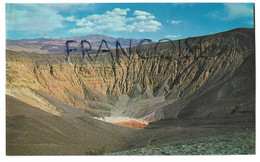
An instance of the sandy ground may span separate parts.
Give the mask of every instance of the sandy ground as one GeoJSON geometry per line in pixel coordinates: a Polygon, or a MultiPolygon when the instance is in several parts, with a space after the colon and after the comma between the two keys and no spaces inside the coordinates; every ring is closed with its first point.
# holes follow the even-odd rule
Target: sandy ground
{"type": "Polygon", "coordinates": [[[110,123],[126,122],[133,121],[140,122],[138,123],[148,124],[149,122],[145,120],[141,119],[132,118],[128,117],[113,116],[109,117],[111,116],[109,116],[102,118],[94,117],[95,119],[103,121],[110,123]]]}
{"type": "Polygon", "coordinates": [[[121,126],[133,128],[138,129],[143,129],[150,123],[147,121],[142,119],[138,119],[126,117],[118,117],[120,116],[116,117],[112,116],[111,117],[107,116],[108,117],[101,118],[93,117],[98,120],[99,120],[113,124],[121,126]]]}

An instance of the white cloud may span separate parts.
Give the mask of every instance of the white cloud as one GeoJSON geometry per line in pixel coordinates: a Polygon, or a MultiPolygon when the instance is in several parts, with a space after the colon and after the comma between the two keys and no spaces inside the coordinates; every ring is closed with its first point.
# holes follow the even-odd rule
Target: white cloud
{"type": "Polygon", "coordinates": [[[151,15],[151,14],[145,11],[135,10],[133,14],[135,16],[147,16],[151,15]]]}
{"type": "Polygon", "coordinates": [[[245,4],[234,4],[228,3],[230,4],[225,4],[225,5],[227,12],[227,18],[230,19],[234,19],[244,17],[249,17],[253,15],[253,8],[245,4]]]}
{"type": "Polygon", "coordinates": [[[124,9],[116,8],[111,11],[107,11],[103,14],[97,14],[89,15],[80,19],[76,19],[72,16],[65,18],[66,21],[75,20],[76,24],[75,25],[79,28],[74,28],[68,31],[71,33],[78,34],[98,33],[107,31],[118,32],[126,31],[131,32],[154,32],[158,30],[159,30],[162,25],[161,23],[155,20],[154,21],[155,17],[150,13],[143,11],[138,10],[134,11],[133,15],[137,17],[130,17],[127,15],[130,10],[129,8],[124,9]]]}
{"type": "Polygon", "coordinates": [[[64,19],[60,14],[59,16],[57,9],[53,6],[49,5],[33,4],[21,4],[17,7],[7,6],[6,17],[6,26],[8,31],[24,31],[24,32],[36,34],[37,33],[43,33],[53,31],[56,29],[64,27],[63,26],[62,22],[64,19]]]}
{"type": "Polygon", "coordinates": [[[133,16],[136,16],[135,19],[144,20],[150,20],[155,19],[155,15],[154,17],[151,13],[145,11],[135,10],[133,14],[133,16]]]}
{"type": "Polygon", "coordinates": [[[181,36],[182,35],[167,35],[164,37],[169,38],[177,38],[181,36]]]}
{"type": "Polygon", "coordinates": [[[136,22],[132,24],[133,29],[134,29],[138,32],[152,32],[156,31],[160,29],[161,23],[157,21],[153,20],[148,20],[150,21],[146,21],[136,22]]]}
{"type": "Polygon", "coordinates": [[[85,19],[87,18],[83,18],[79,20],[76,20],[76,25],[79,26],[84,26],[93,27],[95,24],[89,20],[85,19]]]}
{"type": "Polygon", "coordinates": [[[137,19],[143,20],[150,19],[154,19],[156,17],[151,15],[149,16],[145,16],[142,15],[134,17],[137,19]]]}
{"type": "Polygon", "coordinates": [[[116,8],[112,11],[106,11],[106,14],[113,15],[127,15],[127,12],[131,10],[129,8],[125,9],[116,8]]]}
{"type": "Polygon", "coordinates": [[[225,4],[224,5],[224,9],[223,11],[217,10],[211,12],[207,15],[209,16],[216,19],[225,20],[230,20],[239,18],[252,17],[253,15],[253,8],[247,4],[231,3],[227,3],[225,4]]]}
{"type": "Polygon", "coordinates": [[[97,34],[99,33],[97,32],[96,31],[96,30],[90,27],[81,27],[79,28],[74,28],[69,30],[70,33],[79,34],[89,33],[94,32],[97,34]]]}
{"type": "Polygon", "coordinates": [[[63,19],[66,21],[69,21],[74,22],[72,21],[77,21],[74,16],[70,16],[63,19]]]}
{"type": "Polygon", "coordinates": [[[174,24],[178,24],[184,21],[180,20],[172,20],[171,23],[174,24]]]}

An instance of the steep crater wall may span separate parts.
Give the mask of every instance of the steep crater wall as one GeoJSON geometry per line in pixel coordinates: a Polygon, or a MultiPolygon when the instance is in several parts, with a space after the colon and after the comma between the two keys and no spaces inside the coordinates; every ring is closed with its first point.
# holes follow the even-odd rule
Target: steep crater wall
{"type": "Polygon", "coordinates": [[[238,29],[217,34],[174,41],[174,49],[169,42],[161,43],[157,54],[161,57],[152,54],[149,59],[140,58],[137,54],[133,54],[132,60],[122,56],[117,60],[112,60],[107,53],[101,53],[97,60],[92,62],[87,58],[81,60],[81,54],[76,53],[72,54],[70,63],[66,62],[64,54],[46,55],[22,52],[6,51],[6,90],[7,94],[50,113],[57,115],[62,115],[63,111],[59,108],[62,104],[57,104],[58,101],[75,107],[84,109],[93,116],[101,117],[106,116],[125,116],[145,119],[149,121],[171,118],[199,117],[211,114],[219,114],[223,110],[216,106],[208,110],[205,105],[209,105],[218,99],[228,96],[231,94],[236,97],[242,97],[242,102],[231,100],[224,103],[235,102],[232,104],[228,104],[226,113],[233,112],[232,110],[248,102],[251,112],[254,105],[254,94],[250,95],[249,100],[245,101],[244,97],[247,92],[251,94],[254,90],[254,70],[255,60],[254,33],[253,29],[238,29]],[[208,101],[197,103],[199,96],[208,101]],[[244,86],[242,91],[235,89],[244,86]],[[249,69],[250,73],[241,69],[249,69]],[[182,58],[176,57],[182,54],[182,58]],[[214,97],[208,94],[214,93],[214,97]]]}

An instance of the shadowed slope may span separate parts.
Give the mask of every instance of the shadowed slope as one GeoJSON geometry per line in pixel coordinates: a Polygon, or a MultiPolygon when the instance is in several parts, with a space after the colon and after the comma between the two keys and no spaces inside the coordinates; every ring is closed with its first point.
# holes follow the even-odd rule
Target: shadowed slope
{"type": "Polygon", "coordinates": [[[81,116],[73,116],[64,114],[61,116],[57,116],[47,113],[20,101],[10,96],[6,96],[7,109],[6,116],[7,129],[6,133],[7,141],[6,145],[7,147],[7,155],[13,155],[28,154],[32,155],[36,154],[38,155],[42,154],[46,155],[67,154],[73,155],[76,154],[100,154],[120,148],[122,149],[127,144],[135,130],[117,126],[93,119],[83,112],[81,112],[81,116]]]}

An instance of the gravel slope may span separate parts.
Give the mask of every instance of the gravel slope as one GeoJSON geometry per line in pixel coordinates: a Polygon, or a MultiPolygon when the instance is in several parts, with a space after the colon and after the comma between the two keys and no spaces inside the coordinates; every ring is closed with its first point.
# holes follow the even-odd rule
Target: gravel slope
{"type": "Polygon", "coordinates": [[[239,133],[232,135],[224,135],[213,137],[209,137],[201,138],[193,140],[188,140],[180,142],[174,143],[162,144],[154,146],[128,150],[108,154],[110,155],[224,155],[247,154],[255,154],[255,132],[248,131],[244,133],[239,133]]]}

